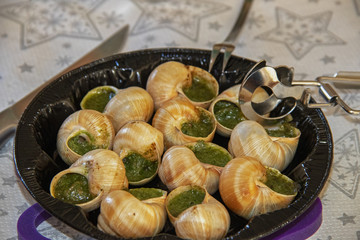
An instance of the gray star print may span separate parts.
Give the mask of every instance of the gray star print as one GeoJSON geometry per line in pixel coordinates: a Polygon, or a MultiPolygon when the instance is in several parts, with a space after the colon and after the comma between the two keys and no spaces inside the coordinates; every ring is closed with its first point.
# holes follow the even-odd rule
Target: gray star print
{"type": "Polygon", "coordinates": [[[28,207],[28,205],[29,204],[25,203],[19,206],[15,206],[15,207],[18,211],[18,214],[20,214],[24,212],[28,207]]]}
{"type": "Polygon", "coordinates": [[[117,27],[120,25],[117,23],[122,23],[124,21],[121,14],[117,14],[113,11],[109,13],[107,12],[103,12],[102,16],[98,17],[100,25],[101,24],[107,25],[106,26],[106,28],[110,28],[112,26],[117,27]]]}
{"type": "Polygon", "coordinates": [[[59,56],[56,60],[56,64],[62,66],[62,67],[64,66],[68,66],[72,61],[71,57],[67,56],[59,56]]]}
{"type": "Polygon", "coordinates": [[[185,36],[194,41],[197,41],[199,33],[199,25],[202,18],[230,9],[230,8],[223,4],[219,3],[201,0],[193,1],[163,0],[154,1],[150,0],[132,0],[143,12],[140,18],[135,25],[132,31],[132,35],[140,34],[161,28],[167,28],[185,36]]]}
{"type": "Polygon", "coordinates": [[[343,213],[343,216],[338,218],[337,219],[341,221],[342,221],[343,225],[343,226],[349,223],[351,223],[356,224],[354,220],[354,218],[357,216],[348,216],[347,214],[343,213]]]}
{"type": "Polygon", "coordinates": [[[23,65],[19,66],[19,67],[21,71],[21,73],[28,72],[30,72],[31,74],[33,66],[29,65],[25,63],[23,65]]]}
{"type": "Polygon", "coordinates": [[[14,186],[17,182],[17,178],[14,176],[12,176],[8,178],[4,178],[3,176],[2,180],[3,178],[3,186],[8,186],[6,185],[13,187],[14,187],[14,186]]]}
{"type": "Polygon", "coordinates": [[[320,59],[320,60],[324,62],[324,64],[333,63],[335,63],[335,57],[333,56],[329,57],[331,56],[325,55],[324,57],[320,59]]]}
{"type": "Polygon", "coordinates": [[[323,45],[333,45],[344,44],[345,42],[328,30],[328,25],[331,19],[332,13],[330,12],[325,12],[305,17],[300,16],[297,14],[281,8],[276,8],[277,22],[277,26],[273,29],[257,36],[258,39],[263,40],[276,42],[284,44],[290,51],[296,59],[300,59],[306,55],[310,50],[316,46],[323,45]]]}
{"type": "Polygon", "coordinates": [[[329,182],[351,199],[355,198],[359,183],[360,177],[360,165],[359,167],[360,158],[359,141],[358,130],[355,128],[347,133],[335,142],[334,155],[336,159],[333,164],[333,169],[335,174],[331,178],[329,182]]]}
{"type": "Polygon", "coordinates": [[[89,18],[88,12],[84,12],[84,9],[89,9],[89,12],[93,11],[103,0],[64,1],[50,0],[39,0],[37,1],[26,1],[2,6],[0,10],[0,15],[6,18],[14,21],[20,24],[22,29],[21,40],[22,48],[28,48],[52,39],[59,36],[93,39],[101,39],[99,32],[89,18]]]}
{"type": "Polygon", "coordinates": [[[0,217],[8,215],[8,212],[4,211],[6,210],[0,209],[0,217]]]}

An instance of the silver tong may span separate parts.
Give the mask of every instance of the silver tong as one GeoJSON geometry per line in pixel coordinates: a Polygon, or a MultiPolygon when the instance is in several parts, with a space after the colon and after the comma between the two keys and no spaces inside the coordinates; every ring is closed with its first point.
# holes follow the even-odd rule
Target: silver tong
{"type": "Polygon", "coordinates": [[[241,109],[247,118],[254,120],[261,120],[265,119],[269,120],[282,119],[292,112],[295,108],[298,100],[305,106],[309,108],[313,108],[332,107],[338,105],[342,107],[347,113],[356,115],[360,114],[360,110],[353,109],[343,101],[329,82],[344,84],[356,84],[360,83],[360,72],[349,72],[341,71],[332,76],[321,76],[312,81],[293,81],[290,75],[291,79],[283,78],[279,79],[278,73],[274,68],[266,66],[261,66],[250,73],[245,78],[240,87],[239,96],[239,101],[241,109]],[[294,86],[314,86],[319,88],[319,92],[326,101],[318,103],[312,101],[310,88],[306,88],[302,91],[300,90],[294,91],[294,86]]]}

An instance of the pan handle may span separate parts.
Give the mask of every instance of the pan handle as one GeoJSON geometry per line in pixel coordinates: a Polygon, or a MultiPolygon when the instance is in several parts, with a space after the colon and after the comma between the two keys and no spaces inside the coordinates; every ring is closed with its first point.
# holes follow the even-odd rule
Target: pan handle
{"type": "Polygon", "coordinates": [[[35,239],[40,240],[50,240],[50,239],[43,236],[37,231],[37,227],[44,221],[48,219],[48,218],[52,216],[47,212],[37,203],[28,208],[26,211],[25,210],[19,218],[17,223],[18,239],[21,240],[31,240],[35,239]]]}

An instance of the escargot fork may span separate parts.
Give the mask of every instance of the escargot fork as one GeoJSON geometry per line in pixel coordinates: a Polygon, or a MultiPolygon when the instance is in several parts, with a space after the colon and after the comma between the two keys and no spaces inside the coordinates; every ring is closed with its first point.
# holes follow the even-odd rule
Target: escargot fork
{"type": "Polygon", "coordinates": [[[222,50],[224,50],[224,56],[222,66],[222,74],[224,73],[227,63],[230,58],[233,51],[234,51],[235,47],[232,43],[235,41],[243,26],[247,16],[252,4],[253,0],[244,0],[243,4],[240,11],[236,21],[234,25],[228,35],[222,43],[218,43],[213,45],[209,66],[209,71],[210,73],[212,69],[216,59],[222,50]]]}

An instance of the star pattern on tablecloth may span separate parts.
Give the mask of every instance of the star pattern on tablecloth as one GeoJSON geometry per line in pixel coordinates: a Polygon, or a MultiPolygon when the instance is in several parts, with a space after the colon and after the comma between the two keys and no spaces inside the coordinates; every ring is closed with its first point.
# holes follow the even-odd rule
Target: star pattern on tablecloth
{"type": "Polygon", "coordinates": [[[188,0],[184,1],[172,0],[132,0],[143,12],[132,30],[131,34],[134,35],[141,34],[146,32],[164,28],[167,28],[180,34],[194,41],[198,40],[200,24],[201,20],[206,17],[213,16],[213,15],[230,9],[229,7],[221,3],[201,0],[194,1],[188,0]]]}
{"type": "Polygon", "coordinates": [[[0,209],[0,217],[8,215],[8,212],[3,209],[0,209]]]}
{"type": "Polygon", "coordinates": [[[119,27],[120,24],[118,23],[123,23],[124,21],[123,16],[122,14],[118,14],[114,11],[110,11],[112,12],[103,12],[101,16],[98,17],[99,24],[103,24],[107,27],[105,28],[115,27],[119,27]]]}
{"type": "Polygon", "coordinates": [[[360,142],[359,139],[358,130],[355,128],[344,135],[334,143],[334,154],[333,173],[330,179],[331,184],[333,185],[347,196],[352,199],[354,199],[359,185],[360,175],[360,151],[359,146],[360,142]]]}
{"type": "Polygon", "coordinates": [[[326,55],[320,59],[325,65],[331,63],[335,63],[335,58],[334,56],[330,56],[326,55]]]}
{"type": "Polygon", "coordinates": [[[69,56],[66,55],[62,56],[58,56],[56,60],[56,64],[62,67],[70,65],[71,61],[72,63],[72,58],[69,56]]]}
{"type": "Polygon", "coordinates": [[[10,176],[12,177],[2,177],[3,181],[3,184],[1,185],[6,186],[14,187],[14,186],[17,182],[18,181],[16,177],[14,176],[10,176]]]}
{"type": "Polygon", "coordinates": [[[26,209],[30,206],[26,203],[21,204],[23,205],[16,206],[14,207],[18,210],[17,214],[21,214],[26,210],[28,210],[26,209]]]}
{"type": "Polygon", "coordinates": [[[27,72],[31,73],[34,66],[30,65],[29,65],[26,63],[23,64],[19,66],[21,73],[27,72]]]}
{"type": "Polygon", "coordinates": [[[282,8],[276,8],[277,26],[269,31],[256,36],[257,39],[276,42],[284,44],[297,60],[303,57],[315,47],[318,46],[334,45],[345,44],[345,42],[327,29],[332,16],[332,12],[328,11],[304,17],[282,8]]]}
{"type": "Polygon", "coordinates": [[[344,215],[340,216],[342,217],[336,218],[341,221],[343,226],[344,226],[349,223],[356,224],[356,222],[354,220],[356,216],[350,216],[345,213],[342,214],[344,215]]]}
{"type": "Polygon", "coordinates": [[[256,15],[253,11],[249,16],[246,22],[247,25],[250,30],[254,27],[259,28],[264,24],[266,23],[264,16],[261,14],[256,15]]]}
{"type": "Polygon", "coordinates": [[[101,39],[100,34],[88,15],[105,0],[93,0],[71,1],[43,0],[39,0],[37,1],[29,1],[16,3],[2,6],[0,10],[0,15],[8,19],[15,21],[21,25],[21,47],[25,49],[42,43],[57,37],[62,36],[77,38],[94,39],[101,39]],[[86,9],[90,9],[87,11],[83,11],[86,9]]]}

